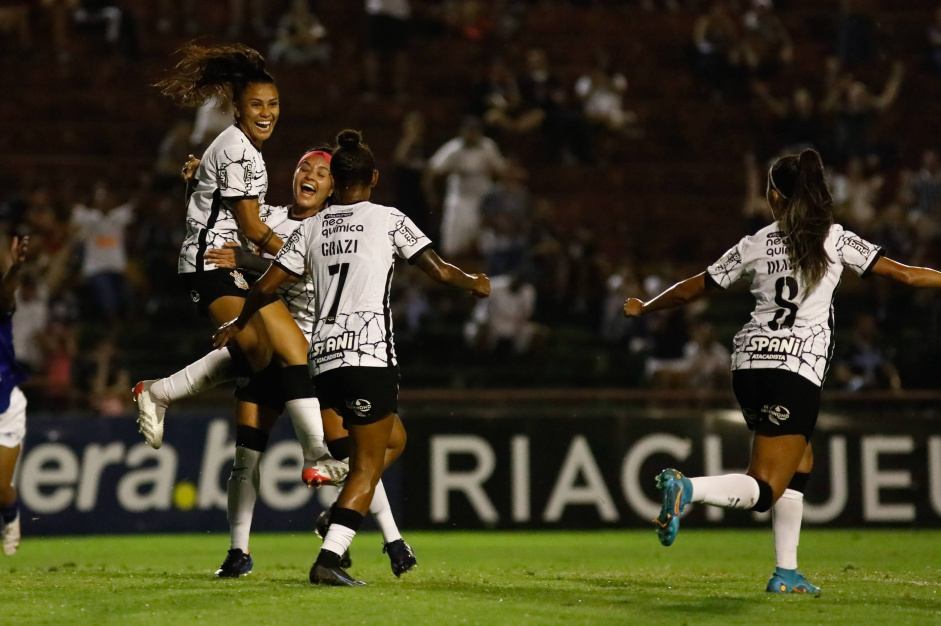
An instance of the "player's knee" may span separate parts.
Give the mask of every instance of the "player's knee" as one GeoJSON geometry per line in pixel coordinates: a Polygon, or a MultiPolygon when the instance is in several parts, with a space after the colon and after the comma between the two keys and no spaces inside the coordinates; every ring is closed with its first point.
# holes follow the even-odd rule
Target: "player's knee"
{"type": "Polygon", "coordinates": [[[0,489],[0,508],[5,508],[11,506],[17,499],[17,493],[16,488],[9,484],[4,484],[0,489]]]}
{"type": "Polygon", "coordinates": [[[775,494],[771,486],[764,480],[756,478],[759,489],[759,495],[757,500],[752,509],[757,512],[767,512],[772,506],[781,493],[775,494]]]}

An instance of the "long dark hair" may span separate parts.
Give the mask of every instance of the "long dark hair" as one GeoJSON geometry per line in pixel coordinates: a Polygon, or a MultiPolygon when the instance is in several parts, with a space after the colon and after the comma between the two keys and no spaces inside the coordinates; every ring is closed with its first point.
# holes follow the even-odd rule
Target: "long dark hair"
{"type": "Polygon", "coordinates": [[[167,77],[155,84],[162,94],[170,98],[180,106],[186,108],[197,108],[214,96],[237,101],[247,86],[253,83],[265,83],[274,84],[274,79],[266,70],[266,62],[263,56],[255,50],[242,44],[209,46],[201,46],[191,43],[183,47],[179,52],[182,57],[167,77]]]}
{"type": "Polygon", "coordinates": [[[769,185],[782,196],[783,213],[779,217],[779,224],[786,238],[789,261],[793,271],[798,274],[806,287],[805,294],[813,290],[825,275],[830,259],[824,247],[825,240],[833,223],[833,200],[825,181],[822,161],[819,154],[813,149],[806,149],[798,155],[785,156],[776,161],[769,172],[769,185]]]}
{"type": "Polygon", "coordinates": [[[340,132],[336,138],[336,145],[331,162],[330,169],[334,179],[335,193],[340,189],[358,188],[367,187],[371,184],[373,173],[375,169],[375,159],[369,147],[363,142],[361,133],[355,130],[347,129],[340,132]]]}

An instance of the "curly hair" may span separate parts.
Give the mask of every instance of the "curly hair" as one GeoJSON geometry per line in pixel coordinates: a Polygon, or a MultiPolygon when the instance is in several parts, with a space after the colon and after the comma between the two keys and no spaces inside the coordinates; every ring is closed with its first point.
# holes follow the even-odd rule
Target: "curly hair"
{"type": "Polygon", "coordinates": [[[190,42],[178,52],[182,57],[170,72],[168,77],[154,84],[162,94],[170,98],[178,105],[184,108],[197,108],[213,97],[237,100],[248,85],[254,83],[275,84],[274,78],[266,71],[266,62],[263,56],[255,50],[242,44],[209,46],[201,46],[190,42]]]}
{"type": "Polygon", "coordinates": [[[370,149],[362,140],[362,134],[355,130],[347,129],[340,132],[336,138],[337,147],[334,151],[330,169],[334,179],[336,188],[345,189],[370,186],[375,168],[375,159],[370,149]]]}

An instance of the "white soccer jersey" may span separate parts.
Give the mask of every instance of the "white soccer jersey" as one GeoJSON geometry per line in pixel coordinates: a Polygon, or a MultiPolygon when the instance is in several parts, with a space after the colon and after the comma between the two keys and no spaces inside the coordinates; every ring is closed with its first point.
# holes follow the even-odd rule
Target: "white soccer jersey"
{"type": "MultiPolygon", "coordinates": [[[[282,299],[309,343],[312,338],[314,323],[314,296],[313,281],[309,275],[305,274],[303,278],[293,278],[285,283],[279,288],[278,295],[282,299]]],[[[274,231],[283,241],[287,241],[293,233],[305,220],[291,217],[290,206],[276,206],[262,205],[259,214],[262,221],[274,231]]],[[[265,253],[261,253],[264,258],[273,259],[274,257],[265,253]]]]}
{"type": "Polygon", "coordinates": [[[260,205],[264,202],[268,181],[265,164],[261,154],[238,127],[233,125],[220,133],[204,153],[196,173],[196,185],[188,199],[186,224],[187,230],[178,263],[178,273],[191,273],[200,270],[212,270],[216,267],[205,262],[202,257],[207,249],[222,248],[229,242],[237,242],[244,246],[249,244],[240,233],[235,215],[226,205],[242,199],[257,199],[260,205]]]}
{"type": "Polygon", "coordinates": [[[432,242],[399,210],[366,201],[350,205],[335,205],[306,220],[288,239],[274,261],[290,274],[311,276],[315,297],[313,308],[316,321],[308,356],[314,376],[336,368],[352,366],[383,367],[396,365],[389,298],[395,255],[413,262],[432,242]]]}
{"type": "Polygon", "coordinates": [[[830,261],[826,273],[814,290],[806,293],[799,277],[791,270],[782,233],[776,221],[753,235],[744,238],[707,269],[708,274],[723,290],[740,279],[747,279],[757,303],[750,320],[734,338],[732,370],[767,368],[782,369],[796,373],[821,386],[832,357],[834,316],[832,302],[845,266],[860,275],[868,273],[882,252],[880,247],[866,241],[837,224],[832,226],[824,244],[830,261]]]}

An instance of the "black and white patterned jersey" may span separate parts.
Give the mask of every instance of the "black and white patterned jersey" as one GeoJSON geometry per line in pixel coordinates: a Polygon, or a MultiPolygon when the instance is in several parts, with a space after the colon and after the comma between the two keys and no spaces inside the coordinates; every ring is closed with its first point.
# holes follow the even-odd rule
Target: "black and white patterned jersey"
{"type": "MultiPolygon", "coordinates": [[[[314,296],[313,281],[309,274],[305,273],[304,277],[298,278],[293,276],[279,288],[278,295],[282,299],[307,340],[311,342],[314,325],[314,296]]],[[[291,206],[277,206],[261,205],[259,213],[260,219],[276,233],[283,241],[287,241],[293,233],[305,220],[291,217],[291,206]]],[[[274,259],[272,255],[262,252],[263,258],[274,259]]]]}
{"type": "Polygon", "coordinates": [[[336,368],[351,366],[384,367],[396,365],[389,297],[395,257],[400,257],[412,262],[432,243],[400,210],[366,201],[349,205],[335,205],[306,220],[287,240],[274,261],[283,269],[296,276],[309,275],[313,281],[315,326],[308,356],[312,373],[316,375],[336,368]]]}
{"type": "Polygon", "coordinates": [[[196,173],[195,186],[187,202],[186,233],[178,263],[178,273],[187,273],[215,269],[213,265],[204,262],[203,255],[207,249],[223,248],[226,243],[237,242],[244,246],[249,244],[241,234],[234,214],[227,205],[243,199],[257,199],[260,205],[264,202],[268,181],[265,164],[261,154],[239,128],[233,125],[218,135],[204,153],[196,173]]]}
{"type": "Polygon", "coordinates": [[[861,238],[837,224],[833,225],[825,241],[825,249],[829,258],[826,274],[812,291],[806,292],[800,278],[790,267],[784,236],[776,222],[752,235],[744,238],[707,269],[708,274],[723,290],[740,279],[748,280],[756,305],[750,320],[734,338],[732,370],[767,368],[782,369],[796,373],[821,386],[832,356],[834,315],[833,298],[845,267],[862,276],[868,273],[882,252],[881,248],[861,238]]]}

